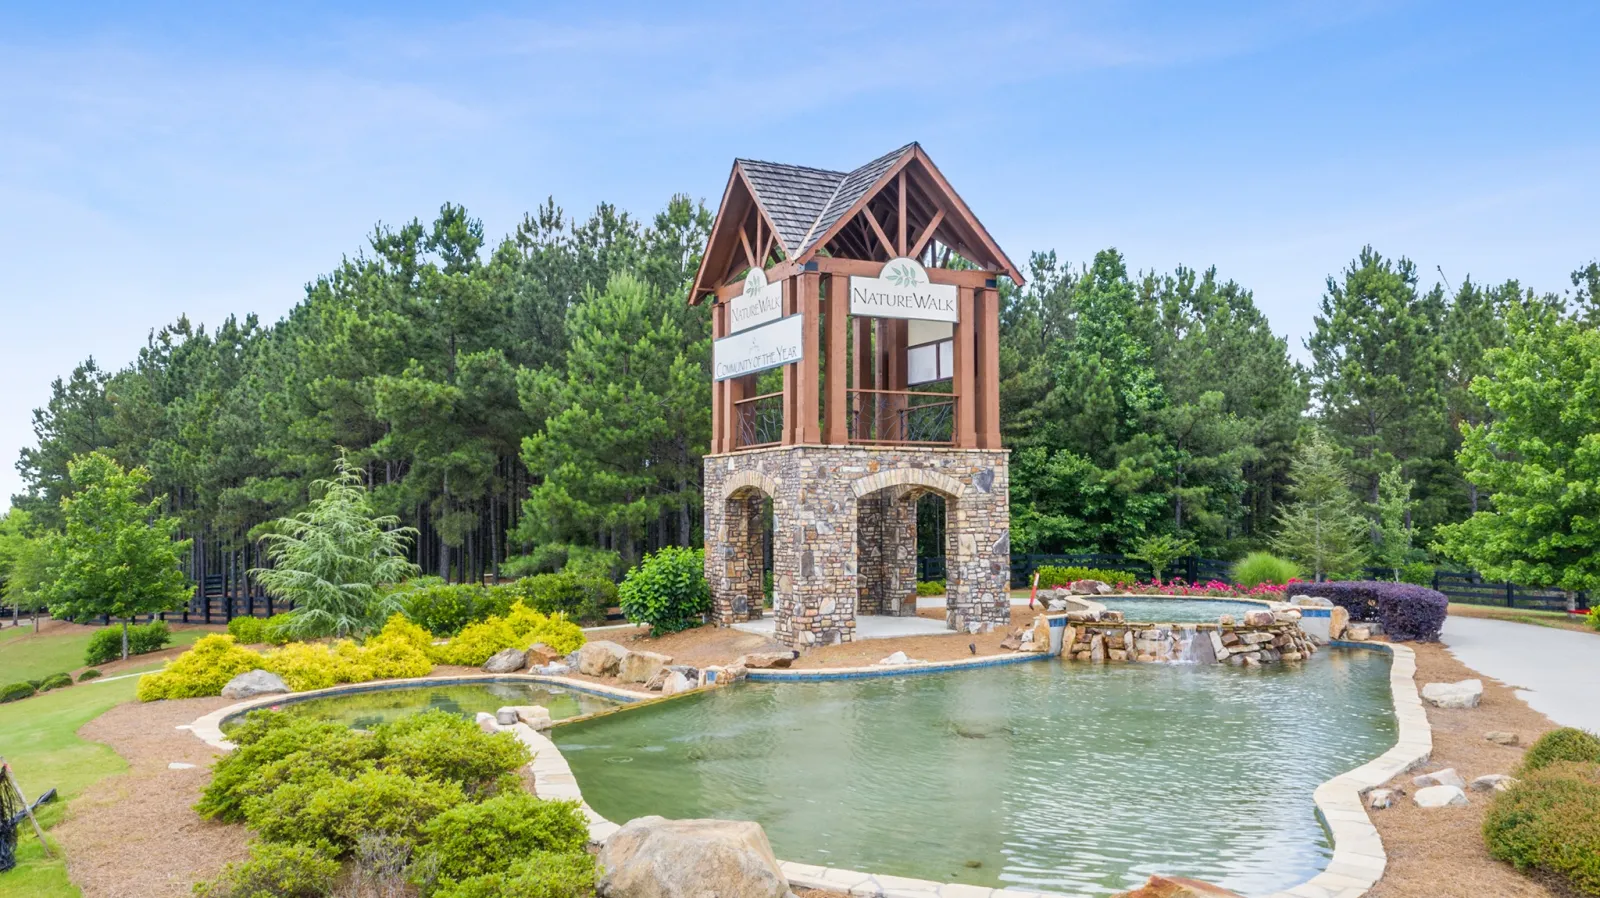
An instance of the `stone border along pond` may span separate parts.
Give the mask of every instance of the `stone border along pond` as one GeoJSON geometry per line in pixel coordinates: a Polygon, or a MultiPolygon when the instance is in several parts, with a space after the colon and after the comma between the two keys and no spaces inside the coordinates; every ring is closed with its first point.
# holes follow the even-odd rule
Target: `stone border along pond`
{"type": "MultiPolygon", "coordinates": [[[[1406,645],[1334,641],[1331,645],[1391,652],[1390,681],[1398,732],[1397,744],[1375,759],[1322,783],[1312,794],[1318,813],[1333,838],[1333,855],[1326,869],[1305,882],[1265,898],[1362,898],[1381,878],[1388,858],[1363,802],[1364,793],[1426,762],[1432,751],[1431,729],[1414,680],[1416,668],[1414,651],[1406,645]]],[[[557,722],[558,726],[722,687],[713,685],[654,699],[634,692],[560,677],[510,674],[502,675],[435,677],[382,681],[246,700],[207,714],[187,727],[199,738],[224,752],[234,748],[221,731],[222,723],[249,711],[293,701],[386,689],[493,682],[534,683],[556,686],[619,700],[620,707],[557,722]]],[[[791,887],[844,891],[862,898],[1060,898],[1054,893],[946,883],[779,861],[791,887]]],[[[601,843],[621,828],[589,807],[567,762],[551,739],[524,723],[495,727],[511,733],[532,750],[535,793],[542,798],[577,801],[589,822],[591,842],[601,843]]],[[[1048,659],[1048,654],[1028,654],[821,671],[751,670],[751,680],[824,680],[940,672],[1048,659]]]]}

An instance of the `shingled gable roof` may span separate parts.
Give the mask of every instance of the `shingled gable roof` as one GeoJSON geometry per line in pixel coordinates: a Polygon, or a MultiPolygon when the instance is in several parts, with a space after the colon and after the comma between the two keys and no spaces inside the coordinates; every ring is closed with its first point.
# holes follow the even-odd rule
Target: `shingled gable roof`
{"type": "MultiPolygon", "coordinates": [[[[719,224],[741,180],[775,234],[787,258],[804,260],[842,224],[841,219],[859,207],[865,197],[890,173],[903,166],[909,156],[919,156],[957,207],[967,216],[979,239],[993,250],[997,262],[1020,284],[1020,274],[934,167],[918,143],[912,142],[848,172],[740,158],[735,160],[734,169],[718,215],[719,224]]],[[[698,302],[701,295],[715,287],[701,281],[712,258],[709,246],[689,301],[698,302]]]]}

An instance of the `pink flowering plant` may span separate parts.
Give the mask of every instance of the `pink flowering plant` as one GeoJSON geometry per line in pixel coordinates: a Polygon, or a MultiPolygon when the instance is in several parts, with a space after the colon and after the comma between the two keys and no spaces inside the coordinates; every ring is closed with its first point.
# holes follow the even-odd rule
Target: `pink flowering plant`
{"type": "Polygon", "coordinates": [[[1251,588],[1214,579],[1203,583],[1190,584],[1179,577],[1165,581],[1142,581],[1129,585],[1119,586],[1118,592],[1134,594],[1174,596],[1217,597],[1244,597],[1262,599],[1281,600],[1292,585],[1300,583],[1299,579],[1291,579],[1285,584],[1262,583],[1251,588]]]}

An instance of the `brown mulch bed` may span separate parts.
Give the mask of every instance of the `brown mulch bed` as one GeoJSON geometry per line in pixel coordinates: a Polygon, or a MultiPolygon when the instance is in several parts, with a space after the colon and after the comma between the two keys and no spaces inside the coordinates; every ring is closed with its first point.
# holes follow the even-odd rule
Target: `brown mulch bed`
{"type": "Polygon", "coordinates": [[[244,858],[250,834],[246,827],[203,820],[192,808],[210,777],[210,764],[217,753],[189,731],[175,728],[232,702],[221,697],[118,705],[79,729],[79,736],[109,745],[130,764],[130,771],[98,782],[72,801],[67,819],[51,831],[65,849],[70,877],[86,898],[184,898],[191,895],[194,883],[214,877],[227,862],[244,858]],[[193,763],[192,770],[168,770],[171,762],[193,763]]]}
{"type": "Polygon", "coordinates": [[[1390,861],[1384,877],[1369,894],[1372,898],[1540,898],[1570,894],[1559,886],[1551,887],[1526,877],[1488,854],[1482,834],[1482,823],[1491,795],[1468,790],[1470,807],[1421,809],[1410,800],[1412,776],[1452,766],[1468,782],[1481,775],[1511,773],[1519,763],[1526,746],[1556,725],[1518,698],[1513,689],[1470,670],[1454,658],[1442,645],[1411,643],[1417,658],[1417,688],[1429,683],[1479,678],[1485,683],[1481,706],[1459,711],[1426,707],[1433,738],[1433,752],[1429,763],[1387,784],[1408,793],[1389,809],[1368,812],[1378,829],[1390,861]],[[1509,731],[1519,735],[1521,746],[1501,746],[1483,738],[1489,731],[1509,731]]]}

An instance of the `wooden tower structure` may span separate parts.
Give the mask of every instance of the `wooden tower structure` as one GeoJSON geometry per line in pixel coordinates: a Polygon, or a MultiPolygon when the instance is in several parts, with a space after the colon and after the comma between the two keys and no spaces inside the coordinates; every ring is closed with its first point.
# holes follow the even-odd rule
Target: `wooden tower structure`
{"type": "Polygon", "coordinates": [[[1022,284],[1022,276],[919,145],[912,143],[848,172],[736,159],[689,299],[713,304],[713,434],[705,466],[707,575],[713,589],[713,621],[722,625],[763,617],[764,574],[771,573],[775,638],[797,647],[852,640],[858,614],[915,615],[917,501],[928,492],[944,497],[946,519],[947,621],[952,628],[976,631],[1009,622],[1009,521],[1007,459],[999,431],[998,278],[1022,284]],[[767,570],[764,532],[771,528],[771,567],[767,570]]]}

